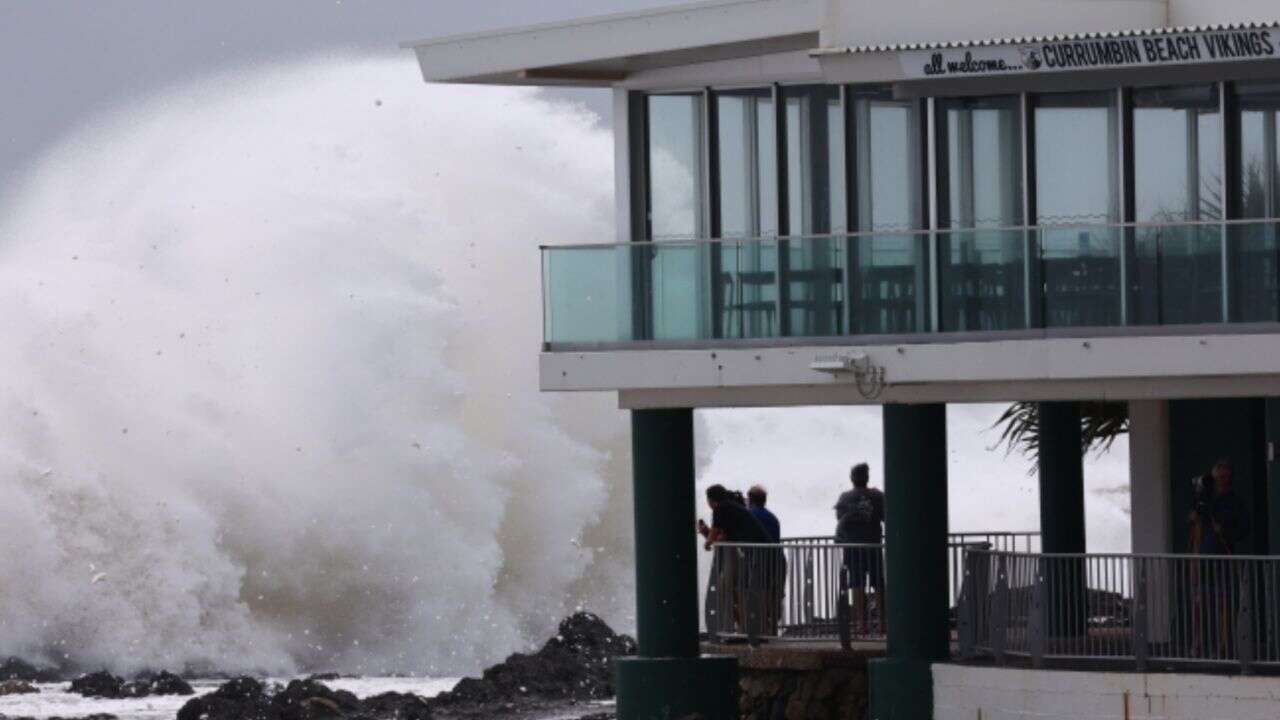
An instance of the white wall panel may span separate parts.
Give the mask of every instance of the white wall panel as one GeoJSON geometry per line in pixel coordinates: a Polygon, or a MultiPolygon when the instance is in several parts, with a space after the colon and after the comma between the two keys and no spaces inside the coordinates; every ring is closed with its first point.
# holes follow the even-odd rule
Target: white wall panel
{"type": "Polygon", "coordinates": [[[1272,720],[1280,716],[1280,681],[1270,678],[1199,675],[1079,672],[975,667],[941,664],[933,666],[935,720],[1110,720],[1272,720]]]}

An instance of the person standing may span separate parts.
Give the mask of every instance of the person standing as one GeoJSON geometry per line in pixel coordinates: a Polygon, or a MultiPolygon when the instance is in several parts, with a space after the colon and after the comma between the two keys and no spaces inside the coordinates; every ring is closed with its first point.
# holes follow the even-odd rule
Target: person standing
{"type": "MultiPolygon", "coordinates": [[[[1229,459],[1216,462],[1210,473],[1199,486],[1190,516],[1192,547],[1194,553],[1207,556],[1228,556],[1238,554],[1241,544],[1251,534],[1250,510],[1232,488],[1233,469],[1229,459]]],[[[1232,618],[1235,612],[1232,602],[1237,578],[1232,562],[1221,559],[1208,559],[1197,563],[1199,602],[1198,625],[1203,628],[1209,657],[1226,657],[1233,653],[1232,618]]],[[[1201,645],[1197,636],[1194,645],[1201,645]]]]}
{"type": "MultiPolygon", "coordinates": [[[[719,543],[773,544],[769,533],[750,511],[736,499],[735,494],[718,484],[706,489],[706,501],[713,512],[710,526],[699,520],[698,532],[705,538],[704,549],[710,551],[719,543]]],[[[730,589],[733,616],[739,628],[746,630],[749,617],[763,618],[765,612],[758,615],[747,612],[747,601],[749,597],[761,596],[766,575],[765,549],[749,548],[728,548],[715,554],[713,562],[721,577],[721,587],[730,589]]]]}
{"type": "Polygon", "coordinates": [[[844,556],[844,569],[848,574],[850,587],[853,592],[854,616],[864,632],[869,628],[866,589],[868,585],[875,591],[881,632],[886,632],[886,599],[882,550],[885,497],[880,490],[869,487],[869,465],[860,462],[851,469],[850,478],[854,488],[841,494],[834,508],[837,519],[836,543],[868,546],[845,549],[844,556]]]}
{"type": "Polygon", "coordinates": [[[785,593],[786,561],[785,552],[781,545],[781,536],[780,523],[776,515],[765,507],[767,502],[767,491],[762,485],[756,484],[747,491],[748,509],[769,534],[772,542],[779,546],[764,553],[764,589],[767,602],[765,619],[766,633],[776,636],[782,617],[782,607],[785,593]]]}
{"type": "Polygon", "coordinates": [[[771,542],[780,543],[781,539],[780,523],[776,515],[766,508],[767,498],[767,491],[763,486],[756,484],[749,489],[747,495],[747,503],[749,511],[771,536],[771,542]]]}

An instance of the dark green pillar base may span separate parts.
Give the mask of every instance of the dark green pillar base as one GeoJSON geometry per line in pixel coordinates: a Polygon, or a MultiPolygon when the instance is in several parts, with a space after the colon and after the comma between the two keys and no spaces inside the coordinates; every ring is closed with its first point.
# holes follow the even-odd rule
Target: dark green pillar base
{"type": "Polygon", "coordinates": [[[737,659],[730,656],[703,656],[695,658],[648,658],[638,657],[620,658],[615,663],[615,682],[619,720],[678,720],[696,712],[707,720],[736,720],[739,716],[737,659]]]}
{"type": "Polygon", "coordinates": [[[930,663],[914,660],[884,658],[869,661],[868,666],[870,694],[869,703],[870,711],[869,720],[931,720],[933,716],[933,689],[930,663]]]}

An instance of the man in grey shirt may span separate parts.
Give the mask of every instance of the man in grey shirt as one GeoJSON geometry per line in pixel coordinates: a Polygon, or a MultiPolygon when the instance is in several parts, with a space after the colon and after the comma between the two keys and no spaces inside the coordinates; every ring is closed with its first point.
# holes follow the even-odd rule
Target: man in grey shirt
{"type": "Polygon", "coordinates": [[[846,548],[844,555],[844,567],[848,573],[850,587],[853,591],[854,617],[866,632],[869,628],[866,589],[869,584],[876,594],[881,633],[885,632],[885,614],[886,600],[882,551],[884,514],[885,498],[881,491],[869,487],[869,466],[865,463],[859,463],[850,470],[853,489],[842,493],[835,506],[837,521],[836,542],[842,544],[873,545],[878,547],[846,548]]]}

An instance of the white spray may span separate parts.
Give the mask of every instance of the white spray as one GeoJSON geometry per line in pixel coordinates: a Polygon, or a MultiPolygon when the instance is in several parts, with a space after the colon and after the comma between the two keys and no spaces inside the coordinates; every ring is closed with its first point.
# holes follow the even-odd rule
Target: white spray
{"type": "Polygon", "coordinates": [[[0,543],[0,652],[123,669],[198,663],[229,670],[308,667],[448,673],[466,671],[544,636],[566,612],[585,604],[626,627],[630,613],[628,497],[624,479],[625,423],[608,396],[551,397],[537,395],[539,243],[607,241],[612,230],[612,141],[585,110],[545,102],[533,92],[424,86],[404,59],[332,58],[216,77],[132,105],[70,138],[47,157],[0,218],[0,543]]]}

